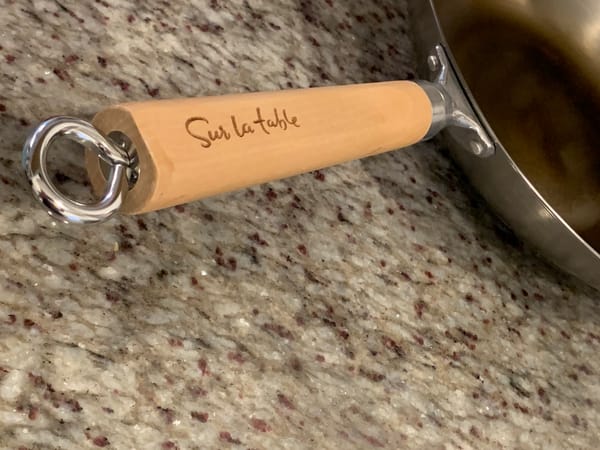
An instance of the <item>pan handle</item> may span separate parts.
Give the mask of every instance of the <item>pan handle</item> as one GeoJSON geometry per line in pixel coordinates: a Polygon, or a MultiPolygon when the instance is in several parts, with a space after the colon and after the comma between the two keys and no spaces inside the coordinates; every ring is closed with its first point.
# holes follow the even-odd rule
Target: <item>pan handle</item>
{"type": "Polygon", "coordinates": [[[434,82],[401,81],[187,99],[153,101],[118,105],[102,111],[94,118],[93,126],[75,126],[80,122],[69,118],[55,118],[41,124],[29,138],[24,148],[23,162],[36,196],[54,217],[67,222],[87,223],[105,220],[118,210],[127,214],[138,214],[172,206],[407,146],[432,137],[445,127],[454,126],[466,132],[469,151],[478,156],[488,156],[494,153],[494,144],[476,117],[463,92],[441,46],[436,46],[428,61],[436,77],[434,82]],[[102,195],[96,204],[86,205],[69,199],[53,186],[45,169],[45,155],[48,147],[60,136],[70,137],[87,147],[86,164],[94,190],[102,195]]]}
{"type": "MultiPolygon", "coordinates": [[[[143,213],[274,180],[411,145],[423,139],[431,129],[434,109],[426,89],[411,80],[378,83],[188,99],[154,101],[120,105],[102,111],[94,119],[93,124],[106,135],[118,131],[128,136],[136,150],[139,160],[139,179],[126,198],[121,211],[130,214],[143,213]]],[[[106,185],[95,154],[88,157],[88,167],[93,184],[102,189],[106,185]]]]}

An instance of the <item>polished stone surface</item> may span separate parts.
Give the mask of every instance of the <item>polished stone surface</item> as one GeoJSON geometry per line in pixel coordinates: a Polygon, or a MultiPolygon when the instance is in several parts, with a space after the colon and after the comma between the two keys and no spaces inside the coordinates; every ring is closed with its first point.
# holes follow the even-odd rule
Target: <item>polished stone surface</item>
{"type": "MultiPolygon", "coordinates": [[[[126,448],[155,449],[228,448],[278,449],[451,448],[599,448],[600,305],[597,293],[549,267],[499,225],[442,149],[432,143],[140,217],[121,217],[99,226],[79,227],[54,224],[31,197],[19,165],[20,149],[29,126],[54,113],[89,117],[104,106],[123,101],[398,79],[413,76],[414,58],[407,32],[406,6],[402,0],[244,0],[146,1],[3,1],[0,17],[0,325],[0,447],[35,449],[126,448]]],[[[61,168],[60,183],[70,189],[82,175],[71,166],[61,168]]]]}

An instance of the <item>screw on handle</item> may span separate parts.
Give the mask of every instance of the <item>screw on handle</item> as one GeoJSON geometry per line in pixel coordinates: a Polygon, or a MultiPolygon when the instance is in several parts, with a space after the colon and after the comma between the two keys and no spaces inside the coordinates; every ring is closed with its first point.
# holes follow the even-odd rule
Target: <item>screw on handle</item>
{"type": "Polygon", "coordinates": [[[107,220],[121,208],[128,190],[127,179],[130,166],[130,158],[126,151],[101,134],[93,125],[85,121],[75,118],[60,116],[48,119],[40,124],[30,135],[24,145],[22,159],[22,163],[31,186],[35,197],[46,207],[51,216],[66,223],[95,223],[107,220]],[[48,152],[57,139],[62,137],[74,141],[93,153],[107,164],[110,169],[104,193],[97,202],[88,204],[73,200],[61,193],[51,181],[47,168],[47,158],[48,152]]]}

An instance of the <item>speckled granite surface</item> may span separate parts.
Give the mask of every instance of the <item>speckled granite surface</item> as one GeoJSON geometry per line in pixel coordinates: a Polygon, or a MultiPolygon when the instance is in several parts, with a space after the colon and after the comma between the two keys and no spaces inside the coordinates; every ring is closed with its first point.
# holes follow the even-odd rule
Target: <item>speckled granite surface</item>
{"type": "Polygon", "coordinates": [[[0,448],[30,449],[131,448],[145,449],[266,448],[425,448],[599,448],[600,305],[597,294],[547,266],[496,224],[443,151],[430,144],[138,218],[120,218],[99,226],[80,228],[55,225],[32,200],[19,166],[20,148],[28,126],[53,113],[87,117],[106,104],[127,100],[395,79],[412,75],[413,59],[403,1],[316,0],[90,1],[2,1],[0,17],[0,181],[0,448]]]}

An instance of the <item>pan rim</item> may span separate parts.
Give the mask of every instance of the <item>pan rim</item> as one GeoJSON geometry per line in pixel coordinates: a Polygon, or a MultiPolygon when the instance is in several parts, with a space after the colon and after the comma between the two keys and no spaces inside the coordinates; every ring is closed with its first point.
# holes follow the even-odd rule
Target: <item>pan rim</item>
{"type": "MultiPolygon", "coordinates": [[[[497,155],[489,159],[504,158],[534,197],[537,202],[549,214],[549,219],[562,228],[561,232],[565,237],[574,238],[583,251],[588,252],[588,256],[600,267],[600,249],[596,249],[574,230],[570,224],[565,220],[541,194],[532,182],[519,167],[511,156],[509,152],[494,132],[493,128],[487,120],[463,75],[452,51],[452,47],[447,38],[435,5],[434,0],[429,0],[425,3],[431,8],[431,14],[437,32],[439,36],[439,42],[444,48],[465,97],[483,126],[495,143],[497,155]]],[[[562,264],[540,245],[524,237],[519,227],[514,225],[515,220],[510,220],[487,198],[488,196],[482,193],[491,209],[495,211],[495,215],[508,225],[510,229],[524,241],[533,245],[539,253],[543,255],[544,259],[600,291],[600,281],[592,275],[585,273],[581,273],[574,269],[562,264]]],[[[468,178],[472,177],[467,173],[468,178]]]]}

